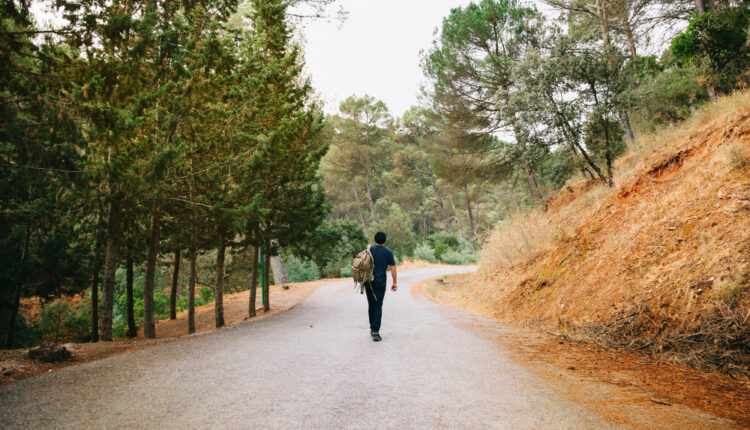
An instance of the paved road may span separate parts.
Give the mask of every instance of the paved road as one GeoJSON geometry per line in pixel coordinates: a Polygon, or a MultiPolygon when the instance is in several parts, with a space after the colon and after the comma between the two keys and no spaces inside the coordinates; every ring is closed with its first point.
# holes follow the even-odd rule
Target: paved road
{"type": "Polygon", "coordinates": [[[615,427],[592,413],[556,393],[549,385],[506,357],[496,343],[455,323],[481,319],[458,311],[436,312],[437,304],[415,300],[408,291],[418,280],[467,268],[429,268],[400,272],[400,292],[385,294],[382,342],[374,344],[369,337],[365,297],[353,292],[350,281],[333,283],[320,289],[290,311],[270,319],[234,327],[80,365],[0,387],[0,428],[202,428],[235,429],[262,428],[366,429],[449,428],[473,429],[496,428],[589,428],[602,429],[615,427]]]}

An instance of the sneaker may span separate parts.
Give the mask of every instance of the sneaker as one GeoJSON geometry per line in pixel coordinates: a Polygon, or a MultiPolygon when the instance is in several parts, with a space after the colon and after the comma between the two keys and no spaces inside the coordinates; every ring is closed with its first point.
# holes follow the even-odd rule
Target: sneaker
{"type": "Polygon", "coordinates": [[[382,340],[382,339],[378,332],[373,332],[372,334],[372,338],[374,342],[378,342],[382,340]]]}

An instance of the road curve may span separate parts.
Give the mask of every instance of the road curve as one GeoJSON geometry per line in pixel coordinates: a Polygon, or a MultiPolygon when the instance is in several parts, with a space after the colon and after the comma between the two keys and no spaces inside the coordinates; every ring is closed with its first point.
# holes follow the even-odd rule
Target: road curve
{"type": "Polygon", "coordinates": [[[246,429],[250,428],[375,429],[440,428],[482,429],[499,428],[607,429],[617,427],[555,392],[548,382],[533,375],[507,357],[494,341],[465,328],[468,323],[485,324],[489,321],[458,311],[436,312],[437,305],[415,298],[408,292],[417,281],[443,274],[468,270],[462,266],[407,270],[399,274],[400,292],[385,294],[382,331],[383,341],[377,344],[370,340],[365,297],[353,292],[351,281],[331,282],[289,311],[271,319],[236,326],[76,366],[0,387],[0,428],[145,428],[246,429]]]}

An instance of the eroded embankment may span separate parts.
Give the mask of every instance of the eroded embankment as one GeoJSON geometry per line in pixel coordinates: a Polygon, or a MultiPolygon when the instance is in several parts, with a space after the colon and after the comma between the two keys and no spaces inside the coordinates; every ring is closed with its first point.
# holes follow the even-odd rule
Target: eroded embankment
{"type": "Polygon", "coordinates": [[[750,95],[746,92],[711,106],[690,123],[657,136],[649,144],[661,149],[635,162],[632,154],[620,163],[632,163],[627,176],[618,180],[619,186],[611,191],[592,183],[568,186],[549,202],[547,212],[540,217],[551,231],[548,246],[505,264],[493,260],[503,231],[497,231],[484,248],[491,250],[483,256],[483,267],[474,277],[469,296],[495,318],[514,323],[532,323],[561,330],[569,336],[590,339],[604,346],[646,353],[698,368],[748,375],[750,360],[750,169],[746,164],[750,148],[750,95]]]}

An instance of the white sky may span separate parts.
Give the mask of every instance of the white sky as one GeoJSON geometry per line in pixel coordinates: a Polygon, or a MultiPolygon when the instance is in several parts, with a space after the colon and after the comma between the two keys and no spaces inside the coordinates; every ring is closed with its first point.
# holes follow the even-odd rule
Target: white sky
{"type": "MultiPolygon", "coordinates": [[[[385,102],[393,116],[401,116],[409,107],[418,103],[419,89],[423,76],[420,66],[420,50],[430,50],[434,37],[433,32],[441,26],[443,18],[449,15],[451,9],[469,4],[471,0],[341,0],[337,2],[348,12],[348,18],[340,29],[337,24],[322,21],[306,22],[304,30],[307,72],[312,76],[313,85],[324,102],[326,113],[337,113],[340,102],[351,95],[362,96],[367,94],[385,102]]],[[[551,8],[539,0],[526,0],[546,15],[551,13],[551,8]]]]}
{"type": "Polygon", "coordinates": [[[452,8],[468,4],[469,0],[342,0],[341,4],[348,13],[348,18],[340,29],[337,24],[320,21],[308,23],[303,31],[306,39],[305,45],[307,69],[312,78],[313,85],[325,103],[325,112],[336,113],[340,102],[351,95],[362,96],[367,94],[384,101],[394,116],[401,116],[408,108],[416,103],[423,74],[420,68],[420,50],[429,50],[433,37],[433,30],[441,25],[443,17],[447,16],[452,8]]]}

